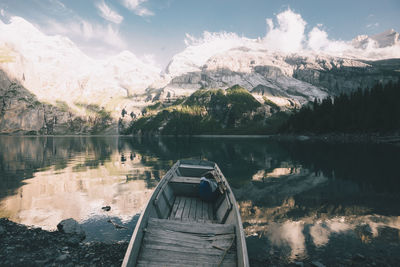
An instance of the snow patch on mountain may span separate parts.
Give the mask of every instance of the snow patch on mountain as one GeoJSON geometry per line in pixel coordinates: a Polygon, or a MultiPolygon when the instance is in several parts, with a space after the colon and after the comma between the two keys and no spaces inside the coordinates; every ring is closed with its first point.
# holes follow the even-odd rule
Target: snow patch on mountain
{"type": "Polygon", "coordinates": [[[258,41],[239,36],[235,33],[229,33],[225,32],[217,33],[212,33],[205,31],[202,38],[198,39],[188,34],[186,36],[185,43],[187,46],[184,51],[175,55],[167,67],[165,72],[170,77],[174,77],[188,72],[197,71],[212,56],[216,54],[223,53],[233,48],[242,46],[247,47],[257,46],[258,41]]]}
{"type": "MultiPolygon", "coordinates": [[[[300,15],[289,9],[277,15],[275,23],[272,19],[267,19],[268,31],[266,36],[253,39],[226,32],[218,33],[205,32],[199,39],[187,34],[186,42],[187,46],[185,50],[174,56],[167,67],[163,77],[154,88],[162,88],[161,95],[176,96],[189,93],[200,88],[227,88],[235,84],[239,84],[250,91],[258,86],[264,90],[254,90],[261,94],[268,93],[272,91],[279,95],[269,95],[270,98],[274,97],[279,103],[291,103],[293,99],[298,104],[302,104],[314,98],[323,98],[330,94],[327,85],[331,86],[338,77],[321,74],[336,70],[366,69],[373,67],[365,61],[393,58],[400,58],[399,34],[392,30],[373,36],[360,36],[351,41],[331,40],[321,24],[306,33],[306,23],[300,15]]],[[[362,85],[360,81],[353,82],[341,81],[334,86],[341,86],[345,89],[362,85]]],[[[338,89],[334,93],[341,93],[338,89]]]]}
{"type": "MultiPolygon", "coordinates": [[[[399,34],[392,30],[376,35],[370,37],[366,36],[360,36],[352,41],[331,40],[328,36],[327,32],[321,29],[321,25],[312,28],[311,32],[305,33],[305,27],[306,23],[300,15],[289,9],[277,15],[275,25],[272,19],[267,19],[267,22],[269,30],[265,37],[253,39],[238,36],[237,34],[224,32],[220,33],[216,33],[204,32],[202,37],[196,38],[187,34],[186,42],[187,46],[184,51],[174,56],[167,67],[166,73],[172,77],[188,72],[199,71],[212,57],[226,52],[232,49],[238,49],[247,50],[249,54],[263,52],[266,58],[275,53],[279,53],[283,56],[293,54],[322,55],[334,57],[354,59],[373,60],[396,58],[400,58],[400,49],[399,34]]],[[[248,64],[247,69],[252,67],[248,64]]],[[[229,57],[224,60],[233,59],[229,57]]]]}
{"type": "MultiPolygon", "coordinates": [[[[39,100],[54,104],[58,101],[63,101],[74,107],[75,103],[92,104],[102,106],[111,111],[118,111],[133,101],[126,101],[135,95],[141,95],[149,85],[159,78],[160,68],[139,59],[131,52],[125,51],[106,60],[94,60],[83,53],[70,39],[58,35],[54,36],[48,36],[44,34],[31,24],[22,18],[13,16],[8,24],[0,21],[0,47],[4,47],[3,51],[9,51],[8,60],[0,63],[0,67],[12,78],[17,80],[26,88],[36,95],[39,100]]],[[[137,105],[142,100],[136,99],[136,103],[130,106],[137,105]]]]}

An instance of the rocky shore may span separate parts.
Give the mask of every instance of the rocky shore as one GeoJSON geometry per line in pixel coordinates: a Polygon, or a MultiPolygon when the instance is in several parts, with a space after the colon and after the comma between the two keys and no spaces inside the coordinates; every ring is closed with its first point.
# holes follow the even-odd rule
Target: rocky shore
{"type": "Polygon", "coordinates": [[[357,134],[341,133],[319,134],[311,134],[297,135],[299,134],[284,134],[272,135],[268,138],[275,140],[292,141],[296,140],[303,141],[320,141],[328,143],[364,143],[385,144],[400,145],[400,133],[396,133],[384,135],[377,133],[361,133],[357,134]]]}
{"type": "Polygon", "coordinates": [[[104,243],[100,242],[83,242],[79,236],[72,234],[63,233],[59,231],[50,232],[37,228],[33,228],[18,224],[3,218],[0,221],[0,265],[3,266],[120,266],[123,260],[124,255],[129,242],[104,243]]]}

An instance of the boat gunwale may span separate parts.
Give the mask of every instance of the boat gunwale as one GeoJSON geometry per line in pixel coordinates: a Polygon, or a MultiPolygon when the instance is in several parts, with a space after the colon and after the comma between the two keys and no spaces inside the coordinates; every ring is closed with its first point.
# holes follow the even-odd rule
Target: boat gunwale
{"type": "MultiPolygon", "coordinates": [[[[148,221],[149,218],[144,218],[149,216],[150,210],[149,205],[152,205],[159,193],[167,183],[169,183],[172,178],[176,176],[176,171],[181,164],[197,166],[194,164],[189,164],[187,160],[182,161],[178,160],[164,176],[154,190],[144,209],[139,218],[129,243],[122,265],[123,267],[130,266],[136,266],[136,260],[140,252],[140,245],[137,249],[134,244],[140,241],[136,239],[142,239],[144,235],[143,231],[139,233],[144,227],[144,223],[148,221]],[[132,251],[135,247],[137,251],[132,251]],[[133,252],[136,256],[131,256],[133,252]]],[[[237,232],[236,235],[237,239],[236,243],[240,245],[240,252],[238,254],[237,262],[238,266],[242,266],[249,267],[249,262],[247,248],[244,232],[238,205],[230,186],[221,170],[217,164],[213,162],[200,160],[199,162],[207,162],[208,164],[212,163],[214,169],[220,176],[226,188],[227,188],[226,193],[232,204],[231,212],[234,212],[234,216],[235,222],[233,223],[239,227],[235,227],[237,232]],[[239,254],[240,253],[241,259],[239,262],[239,254]]]]}
{"type": "Polygon", "coordinates": [[[170,179],[174,176],[173,173],[178,167],[180,165],[180,161],[177,161],[165,175],[158,184],[153,192],[144,209],[140,216],[136,225],[128,246],[127,251],[125,255],[121,267],[130,266],[135,266],[137,262],[130,262],[136,259],[139,253],[140,247],[137,252],[133,250],[133,253],[138,254],[134,257],[131,257],[134,246],[137,239],[142,238],[139,234],[145,235],[143,232],[139,233],[139,232],[143,227],[143,222],[145,222],[149,219],[144,220],[145,217],[149,215],[150,211],[149,207],[152,203],[158,194],[158,193],[164,185],[164,184],[168,183],[170,179]],[[171,177],[167,177],[168,174],[171,177]]]}

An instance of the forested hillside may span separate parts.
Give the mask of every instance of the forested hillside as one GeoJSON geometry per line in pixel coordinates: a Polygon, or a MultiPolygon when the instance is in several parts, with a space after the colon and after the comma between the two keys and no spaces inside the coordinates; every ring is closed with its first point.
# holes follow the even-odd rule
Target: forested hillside
{"type": "Polygon", "coordinates": [[[170,106],[164,106],[161,103],[145,108],[143,117],[133,121],[127,129],[123,129],[125,134],[153,134],[176,135],[213,134],[265,134],[275,132],[287,118],[287,113],[279,111],[279,107],[272,102],[265,100],[263,104],[254,98],[247,90],[238,86],[234,86],[226,90],[219,89],[209,90],[198,90],[187,98],[183,98],[178,100],[170,106]]]}
{"type": "Polygon", "coordinates": [[[359,89],[349,95],[343,94],[333,98],[328,97],[321,101],[315,100],[312,104],[303,106],[300,110],[296,111],[288,120],[281,129],[282,132],[301,133],[331,133],[335,132],[352,133],[370,132],[379,133],[385,133],[400,130],[400,106],[398,102],[400,98],[400,81],[395,83],[390,82],[384,86],[377,84],[370,89],[359,89]]]}

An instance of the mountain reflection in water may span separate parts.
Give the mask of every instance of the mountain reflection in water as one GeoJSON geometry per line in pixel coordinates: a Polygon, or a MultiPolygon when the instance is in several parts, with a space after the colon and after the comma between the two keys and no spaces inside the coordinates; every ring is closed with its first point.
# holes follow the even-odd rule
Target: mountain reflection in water
{"type": "Polygon", "coordinates": [[[0,141],[0,215],[20,223],[53,229],[60,220],[71,217],[81,222],[88,234],[88,239],[107,240],[127,240],[143,207],[157,183],[177,159],[193,157],[202,158],[217,162],[232,186],[239,204],[246,234],[251,265],[281,264],[293,261],[318,259],[325,264],[347,264],[354,254],[371,255],[386,259],[386,265],[398,259],[400,234],[400,181],[397,168],[400,157],[400,147],[377,145],[353,144],[332,144],[292,141],[280,142],[262,138],[164,138],[140,139],[129,137],[13,137],[1,136],[0,141]],[[117,223],[128,226],[129,230],[116,230],[106,221],[110,218],[117,223]],[[111,205],[111,211],[103,212],[101,206],[111,205]]]}

